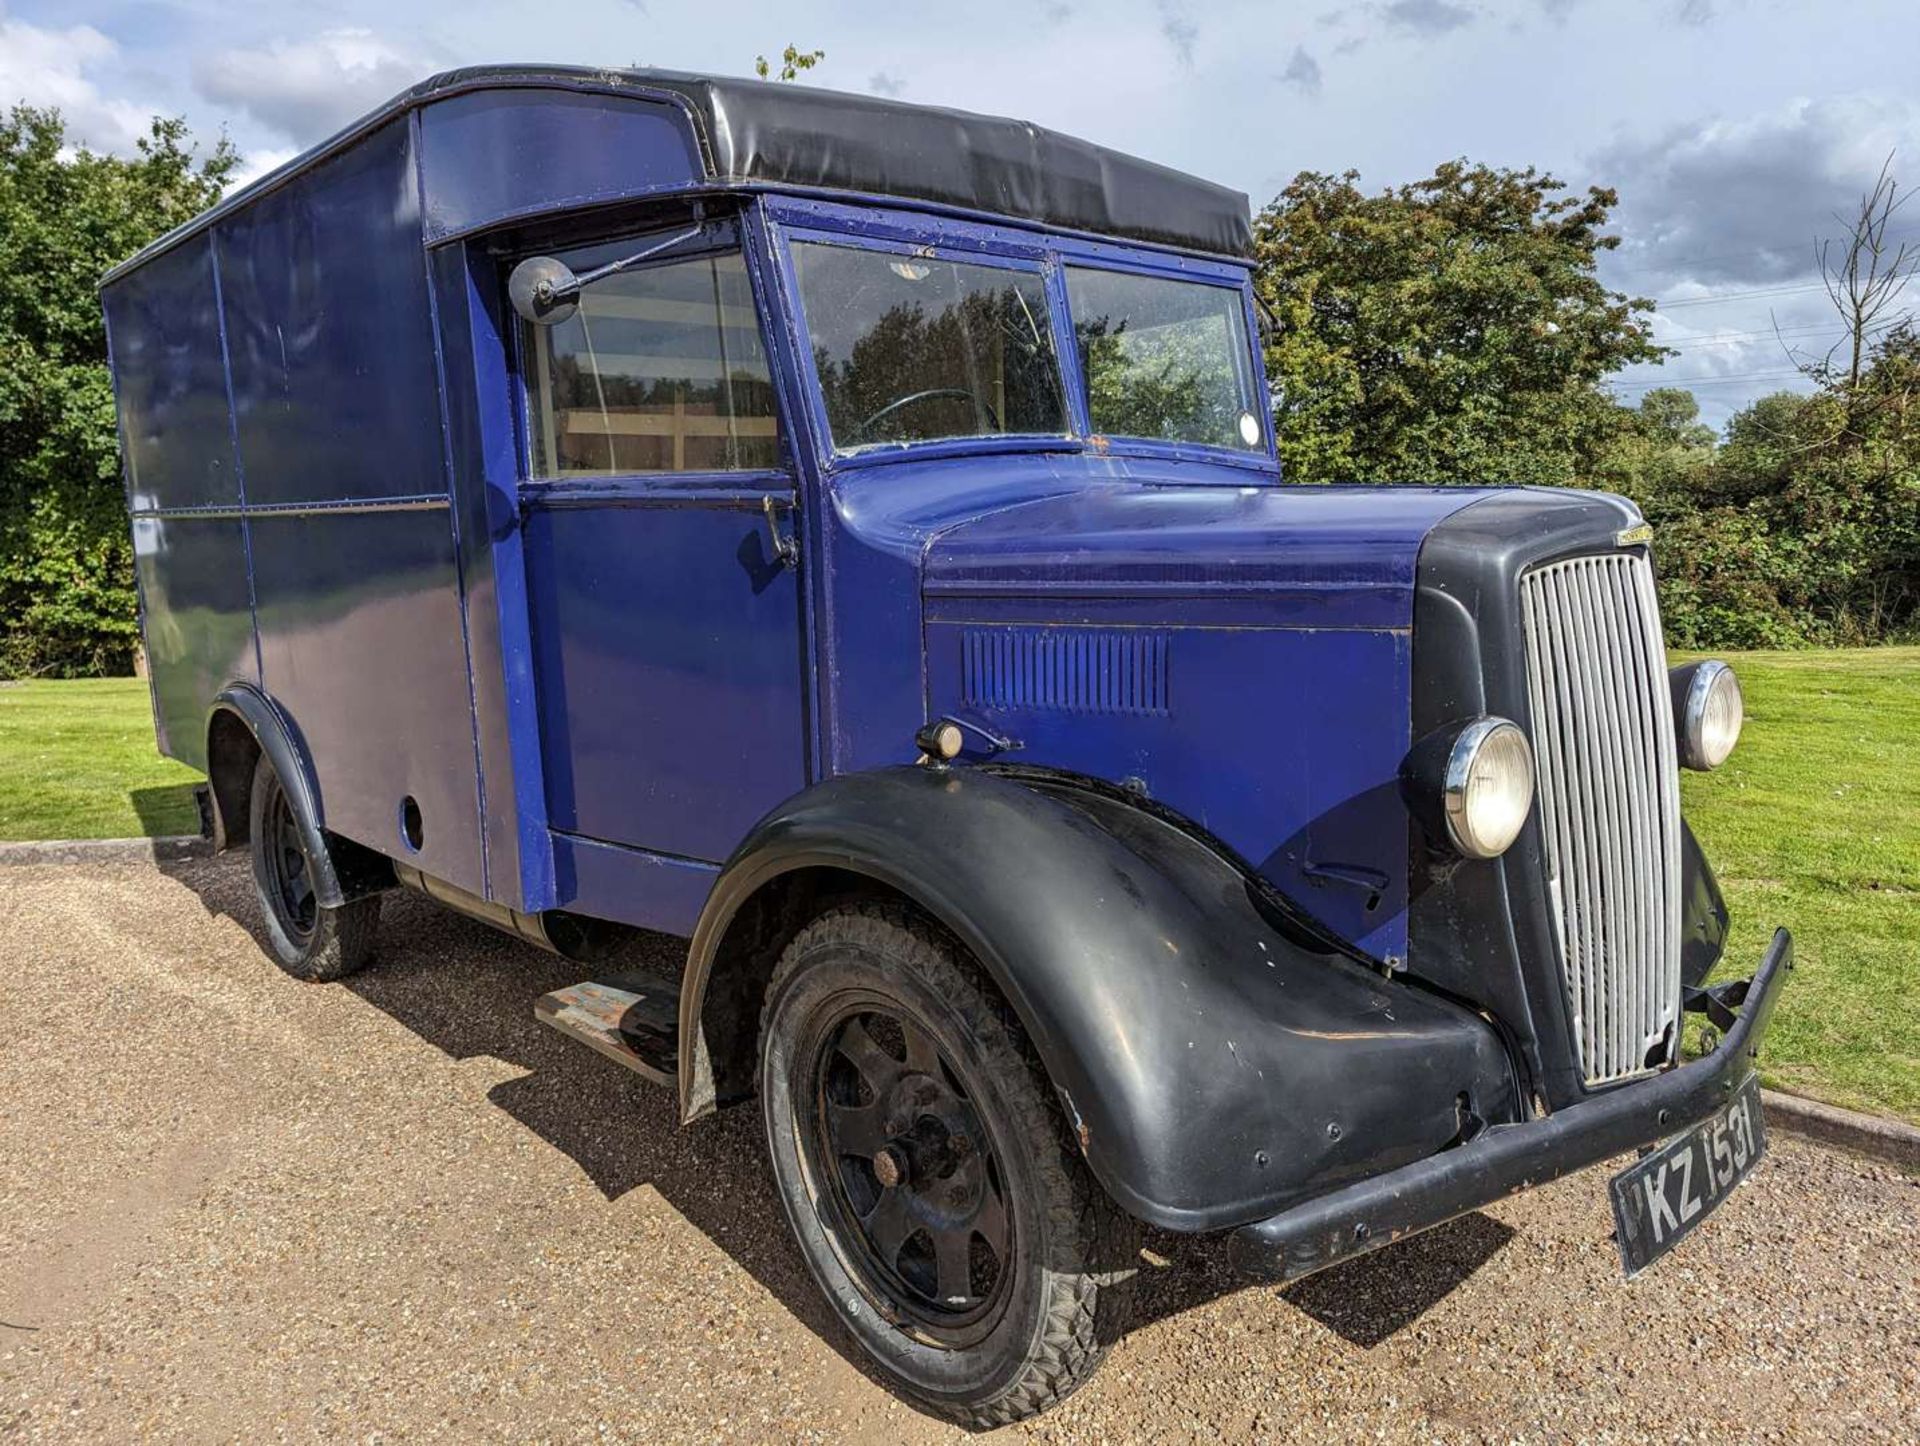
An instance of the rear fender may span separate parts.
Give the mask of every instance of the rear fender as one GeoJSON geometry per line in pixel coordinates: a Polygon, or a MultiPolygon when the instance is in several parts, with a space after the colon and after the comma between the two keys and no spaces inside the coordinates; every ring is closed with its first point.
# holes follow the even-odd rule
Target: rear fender
{"type": "MultiPolygon", "coordinates": [[[[324,830],[319,792],[305,751],[287,717],[257,687],[237,683],[219,693],[209,714],[209,770],[219,765],[213,743],[222,716],[237,718],[245,727],[261,753],[269,759],[292,808],[311,863],[316,900],[321,907],[337,907],[348,900],[334,861],[335,850],[324,830]]],[[[223,849],[245,840],[248,828],[244,803],[247,793],[215,785],[213,792],[215,847],[223,849]]]]}
{"type": "Polygon", "coordinates": [[[1512,1072],[1497,1033],[1473,1012],[1326,950],[1272,909],[1234,864],[1171,821],[1101,794],[1031,786],[971,769],[904,767],[838,777],[795,797],[759,824],[721,874],[697,928],[682,994],[680,1066],[683,1112],[692,1118],[715,1105],[707,987],[730,923],[753,897],[793,870],[827,868],[864,877],[915,902],[972,952],[1014,1009],[1057,1090],[1072,1133],[1098,1180],[1129,1213],[1166,1229],[1209,1230],[1264,1216],[1305,1195],[1445,1149],[1483,1121],[1513,1118],[1512,1072]]]}

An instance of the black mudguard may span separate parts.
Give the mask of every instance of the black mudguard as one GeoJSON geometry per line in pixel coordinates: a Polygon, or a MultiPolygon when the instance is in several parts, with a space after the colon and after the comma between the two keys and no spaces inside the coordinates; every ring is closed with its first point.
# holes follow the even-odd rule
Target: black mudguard
{"type": "MultiPolygon", "coordinates": [[[[270,760],[293,809],[295,820],[307,845],[316,899],[321,907],[337,907],[348,900],[334,863],[334,850],[325,834],[319,795],[310,761],[291,724],[269,698],[249,684],[235,684],[222,691],[216,698],[209,718],[224,712],[237,716],[252,734],[262,753],[270,760]]],[[[224,816],[219,789],[215,789],[215,847],[226,848],[230,836],[244,836],[224,816]]]]}
{"type": "Polygon", "coordinates": [[[1682,981],[1689,986],[1697,986],[1703,982],[1723,954],[1729,925],[1729,914],[1716,877],[1693,832],[1682,819],[1681,889],[1682,899],[1682,981]]]}
{"type": "Polygon", "coordinates": [[[709,901],[693,942],[682,1000],[681,1088],[689,1114],[702,1112],[703,1008],[707,979],[730,919],[755,892],[792,869],[830,867],[868,876],[916,900],[973,952],[1018,1013],[1062,1100],[1068,1120],[1097,1179],[1129,1213],[1161,1227],[1197,1232],[1261,1218],[1319,1190],[1436,1153],[1484,1121],[1515,1118],[1511,1065],[1496,1031],[1474,1012],[1415,986],[1391,980],[1306,936],[1269,905],[1234,864],[1175,824],[1113,797],[1035,788],[968,768],[905,767],[839,777],[801,794],[763,821],[730,861],[709,901]]]}

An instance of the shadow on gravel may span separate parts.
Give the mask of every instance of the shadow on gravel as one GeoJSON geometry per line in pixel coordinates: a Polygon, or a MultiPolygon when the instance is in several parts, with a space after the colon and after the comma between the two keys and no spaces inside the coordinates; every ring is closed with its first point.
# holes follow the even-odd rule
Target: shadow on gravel
{"type": "MultiPolygon", "coordinates": [[[[532,1008],[539,995],[578,982],[583,969],[403,891],[385,896],[377,957],[343,986],[452,1058],[492,1057],[524,1072],[489,1091],[490,1102],[574,1161],[609,1201],[648,1184],[863,1374],[867,1363],[849,1346],[797,1254],[766,1168],[756,1111],[739,1107],[681,1129],[675,1097],[536,1022],[532,1008]]],[[[1503,1246],[1513,1232],[1485,1216],[1473,1215],[1283,1289],[1282,1297],[1348,1342],[1371,1349],[1419,1318],[1503,1246]]],[[[1248,1287],[1226,1269],[1220,1240],[1149,1231],[1136,1294],[1135,1329],[1248,1287]]],[[[161,870],[197,894],[210,911],[233,918],[260,940],[258,908],[243,855],[165,864],[161,870]]],[[[677,978],[684,961],[684,940],[649,934],[634,944],[630,965],[677,978]]]]}
{"type": "MultiPolygon", "coordinates": [[[[1277,1291],[1281,1298],[1351,1344],[1367,1349],[1381,1344],[1422,1317],[1496,1254],[1515,1232],[1484,1214],[1474,1213],[1376,1252],[1338,1265],[1277,1291]]],[[[1226,1269],[1222,1241],[1216,1236],[1189,1236],[1149,1230],[1144,1237],[1145,1255],[1137,1287],[1136,1326],[1202,1306],[1224,1294],[1253,1287],[1226,1269]]]]}
{"type": "Polygon", "coordinates": [[[1424,1315],[1489,1260],[1516,1232],[1485,1214],[1473,1213],[1430,1231],[1316,1275],[1284,1290],[1283,1298],[1350,1343],[1367,1349],[1379,1345],[1424,1315]]]}

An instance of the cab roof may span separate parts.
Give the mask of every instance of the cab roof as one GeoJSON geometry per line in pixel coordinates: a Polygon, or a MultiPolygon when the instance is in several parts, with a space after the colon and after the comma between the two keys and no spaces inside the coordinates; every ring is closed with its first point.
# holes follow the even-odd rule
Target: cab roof
{"type": "Polygon", "coordinates": [[[453,70],[432,76],[162,238],[108,274],[106,282],[292,179],[399,116],[459,95],[488,90],[583,92],[672,107],[690,124],[701,174],[687,176],[687,186],[749,186],[899,198],[1050,227],[1241,258],[1251,251],[1250,205],[1246,194],[1027,122],[797,85],[659,70],[496,64],[453,70]]]}

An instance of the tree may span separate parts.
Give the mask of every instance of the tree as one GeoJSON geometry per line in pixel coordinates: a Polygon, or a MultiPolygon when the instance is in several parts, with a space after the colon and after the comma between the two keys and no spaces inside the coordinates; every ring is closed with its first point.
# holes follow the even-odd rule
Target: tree
{"type": "MultiPolygon", "coordinates": [[[[1910,635],[1920,616],[1920,437],[1912,400],[1920,391],[1920,336],[1904,324],[1882,333],[1866,351],[1857,383],[1841,369],[1813,395],[1781,393],[1759,399],[1729,421],[1724,442],[1698,462],[1636,492],[1660,535],[1662,605],[1671,641],[1683,646],[1762,646],[1786,643],[1863,643],[1910,635]]],[[[1657,477],[1640,457],[1641,481],[1657,477]]]]}
{"type": "Polygon", "coordinates": [[[137,636],[130,541],[119,474],[116,425],[97,284],[109,267],[218,199],[239,158],[224,139],[197,161],[183,121],[156,119],[133,157],[114,157],[68,146],[63,123],[55,111],[15,107],[0,125],[0,674],[124,672],[137,636]]]}
{"type": "Polygon", "coordinates": [[[1714,430],[1699,421],[1699,404],[1691,392],[1680,388],[1655,388],[1646,393],[1636,410],[1621,409],[1610,437],[1594,459],[1584,482],[1632,498],[1650,519],[1664,518],[1691,510],[1700,474],[1713,459],[1715,444],[1714,430]]]}
{"type": "Polygon", "coordinates": [[[1256,286],[1276,322],[1266,349],[1281,457],[1295,481],[1347,480],[1577,484],[1589,479],[1600,451],[1622,424],[1623,414],[1598,384],[1628,363],[1660,360],[1667,352],[1653,342],[1645,316],[1652,304],[1607,290],[1596,276],[1596,257],[1619,243],[1604,230],[1617,196],[1600,187],[1570,195],[1552,175],[1453,161],[1420,182],[1373,194],[1360,190],[1357,174],[1300,173],[1255,224],[1256,286]]]}
{"type": "Polygon", "coordinates": [[[1822,384],[1843,383],[1850,390],[1858,388],[1872,342],[1879,335],[1906,318],[1895,309],[1920,264],[1920,248],[1905,240],[1895,244],[1888,235],[1891,223],[1913,194],[1901,191],[1891,172],[1892,155],[1884,162],[1874,187],[1862,196],[1859,208],[1837,248],[1832,240],[1821,240],[1815,246],[1822,282],[1848,333],[1821,361],[1802,369],[1822,384]],[[1844,351],[1844,366],[1834,359],[1844,351]]]}
{"type": "MultiPolygon", "coordinates": [[[[781,54],[776,80],[790,82],[796,80],[801,73],[812,69],[825,58],[826,53],[822,48],[803,52],[790,42],[781,54]]],[[[764,55],[756,56],[755,73],[760,79],[768,79],[773,72],[773,66],[764,55]]]]}
{"type": "Polygon", "coordinates": [[[1638,410],[1638,419],[1645,433],[1651,438],[1698,455],[1710,451],[1716,440],[1712,429],[1699,421],[1699,403],[1691,391],[1677,387],[1650,388],[1642,397],[1638,410]]]}

